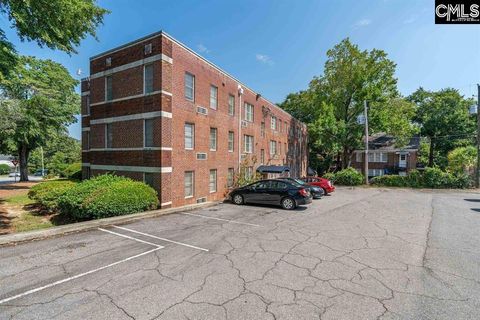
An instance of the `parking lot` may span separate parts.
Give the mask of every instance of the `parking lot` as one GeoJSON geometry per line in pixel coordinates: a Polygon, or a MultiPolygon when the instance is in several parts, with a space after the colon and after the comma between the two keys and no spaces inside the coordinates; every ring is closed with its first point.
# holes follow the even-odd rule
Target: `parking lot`
{"type": "Polygon", "coordinates": [[[222,204],[204,209],[138,221],[133,223],[39,241],[0,248],[0,319],[9,319],[477,319],[480,312],[480,195],[469,193],[362,188],[356,189],[340,188],[334,194],[293,211],[285,211],[275,207],[222,204]]]}

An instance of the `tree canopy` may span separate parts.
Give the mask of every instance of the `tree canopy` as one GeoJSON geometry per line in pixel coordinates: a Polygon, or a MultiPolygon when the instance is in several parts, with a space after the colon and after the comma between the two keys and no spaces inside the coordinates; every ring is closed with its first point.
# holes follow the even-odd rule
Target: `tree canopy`
{"type": "Polygon", "coordinates": [[[311,81],[307,90],[288,95],[285,101],[279,105],[298,119],[307,123],[309,130],[311,157],[311,164],[322,170],[326,170],[334,162],[341,168],[348,167],[353,150],[362,147],[362,137],[364,137],[364,126],[357,123],[357,117],[364,112],[364,101],[368,101],[369,107],[370,132],[376,132],[383,131],[396,136],[399,144],[404,143],[416,131],[410,120],[415,115],[415,105],[401,98],[397,89],[397,80],[395,76],[395,63],[389,59],[384,51],[376,49],[369,50],[362,50],[347,38],[328,51],[323,75],[316,77],[311,81]]]}
{"type": "Polygon", "coordinates": [[[67,126],[76,121],[74,115],[79,113],[80,103],[80,97],[75,91],[75,87],[78,83],[63,66],[50,60],[42,60],[31,57],[21,57],[10,77],[0,83],[0,90],[1,94],[0,103],[0,152],[19,153],[21,180],[28,180],[28,174],[27,165],[30,152],[37,147],[45,145],[47,141],[57,134],[66,131],[67,126]]]}
{"type": "MultiPolygon", "coordinates": [[[[69,53],[76,53],[76,48],[85,37],[89,35],[96,37],[96,29],[103,21],[103,17],[108,11],[96,5],[96,0],[0,0],[0,13],[6,16],[22,41],[36,41],[39,46],[45,46],[51,49],[57,49],[69,53]]],[[[6,38],[3,30],[0,29],[0,82],[9,72],[16,54],[13,46],[6,38]]]]}
{"type": "Polygon", "coordinates": [[[430,138],[428,167],[436,165],[445,168],[447,164],[447,156],[450,151],[458,147],[466,146],[472,143],[475,136],[475,117],[468,114],[469,106],[473,104],[472,99],[465,99],[456,89],[450,88],[444,89],[436,92],[424,90],[421,87],[408,97],[408,100],[416,104],[417,110],[414,120],[420,129],[421,135],[430,138]]]}

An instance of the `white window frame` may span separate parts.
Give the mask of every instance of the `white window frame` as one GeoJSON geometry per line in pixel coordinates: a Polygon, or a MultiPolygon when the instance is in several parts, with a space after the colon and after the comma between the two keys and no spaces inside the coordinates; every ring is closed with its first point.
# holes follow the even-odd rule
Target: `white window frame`
{"type": "Polygon", "coordinates": [[[105,148],[107,149],[111,149],[113,145],[113,136],[112,127],[112,123],[106,123],[105,126],[105,148]],[[110,147],[109,144],[109,139],[110,141],[110,147]],[[111,136],[111,139],[108,138],[111,136]],[[110,127],[110,130],[109,129],[110,127]],[[110,132],[110,135],[109,133],[110,132]]]}
{"type": "Polygon", "coordinates": [[[270,141],[270,155],[276,155],[277,153],[277,141],[271,140],[270,141]]]}
{"type": "Polygon", "coordinates": [[[372,163],[387,163],[388,161],[388,154],[385,152],[369,152],[368,155],[368,161],[372,163]]]}
{"type": "Polygon", "coordinates": [[[184,126],[184,148],[187,150],[194,150],[195,146],[195,124],[191,123],[185,123],[184,126]],[[187,140],[186,129],[187,127],[191,127],[191,147],[187,147],[187,140]]]}
{"type": "Polygon", "coordinates": [[[188,101],[195,102],[195,75],[191,74],[193,73],[185,72],[184,77],[184,96],[188,101]],[[192,94],[192,98],[187,97],[187,87],[190,91],[190,89],[187,85],[187,80],[186,82],[187,76],[190,76],[192,79],[192,89],[191,87],[192,94]]]}
{"type": "Polygon", "coordinates": [[[233,131],[229,131],[228,134],[228,151],[230,152],[234,152],[234,141],[235,133],[233,131]]]}
{"type": "Polygon", "coordinates": [[[233,168],[228,168],[227,171],[227,187],[233,187],[234,183],[235,169],[233,168]]]}
{"type": "Polygon", "coordinates": [[[249,153],[249,154],[253,153],[253,148],[254,140],[253,136],[248,135],[244,135],[244,153],[249,153]]]}
{"type": "Polygon", "coordinates": [[[244,115],[244,120],[250,122],[254,122],[254,106],[251,104],[247,102],[245,102],[244,105],[245,112],[244,115]]]}
{"type": "Polygon", "coordinates": [[[217,151],[218,143],[218,129],[216,128],[212,128],[211,126],[209,136],[209,143],[210,151],[217,151]],[[212,139],[213,137],[213,141],[212,139]]]}
{"type": "Polygon", "coordinates": [[[150,64],[145,64],[143,69],[143,93],[146,94],[152,93],[154,90],[154,85],[153,81],[154,75],[154,67],[153,63],[148,63],[150,64]],[[151,90],[147,92],[147,84],[146,73],[147,67],[151,67],[152,69],[151,89],[151,90]]]}
{"type": "Polygon", "coordinates": [[[266,150],[262,149],[260,151],[260,163],[261,165],[265,164],[265,151],[266,150]]]}
{"type": "Polygon", "coordinates": [[[271,129],[275,131],[277,130],[277,118],[275,116],[271,116],[271,129]]]}
{"type": "Polygon", "coordinates": [[[150,148],[154,147],[154,119],[152,118],[148,119],[144,119],[143,124],[143,146],[145,148],[150,148]],[[151,132],[152,136],[151,143],[153,145],[147,146],[147,134],[146,130],[147,126],[147,122],[151,123],[152,127],[152,131],[151,132]]]}
{"type": "Polygon", "coordinates": [[[228,101],[228,113],[230,116],[234,116],[235,114],[235,96],[231,94],[229,94],[228,101]]]}
{"type": "Polygon", "coordinates": [[[85,97],[86,109],[86,115],[89,116],[90,116],[90,95],[86,95],[85,97]]]}
{"type": "Polygon", "coordinates": [[[209,172],[209,191],[210,193],[214,193],[217,192],[217,169],[211,169],[209,172]],[[212,182],[212,173],[214,178],[212,182]]]}
{"type": "Polygon", "coordinates": [[[356,162],[358,163],[362,162],[362,156],[361,158],[362,153],[361,151],[357,151],[356,154],[356,162]]]}
{"type": "Polygon", "coordinates": [[[215,85],[210,85],[210,108],[216,110],[217,110],[218,106],[218,87],[214,86],[215,85]]]}
{"type": "Polygon", "coordinates": [[[185,171],[184,174],[184,196],[186,199],[189,198],[193,198],[195,193],[195,172],[193,171],[185,171]],[[190,184],[191,194],[187,194],[187,186],[186,181],[187,183],[186,177],[187,179],[187,174],[191,175],[191,179],[190,184]]]}

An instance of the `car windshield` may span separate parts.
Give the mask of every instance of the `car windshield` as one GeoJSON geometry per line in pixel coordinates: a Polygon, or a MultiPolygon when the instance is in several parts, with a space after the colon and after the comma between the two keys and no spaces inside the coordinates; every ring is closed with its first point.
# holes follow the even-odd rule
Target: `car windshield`
{"type": "Polygon", "coordinates": [[[303,185],[303,184],[297,181],[297,179],[293,179],[294,178],[290,179],[284,179],[293,185],[297,187],[299,187],[303,185]]]}
{"type": "Polygon", "coordinates": [[[301,185],[305,185],[307,183],[302,180],[298,179],[297,179],[293,179],[294,181],[301,185]]]}

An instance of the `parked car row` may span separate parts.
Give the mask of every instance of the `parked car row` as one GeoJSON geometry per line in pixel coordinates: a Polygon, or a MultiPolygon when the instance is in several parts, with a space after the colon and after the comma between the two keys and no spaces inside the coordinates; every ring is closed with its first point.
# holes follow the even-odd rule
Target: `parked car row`
{"type": "Polygon", "coordinates": [[[237,188],[231,191],[229,195],[230,200],[235,204],[240,205],[248,203],[256,204],[279,205],[284,209],[289,210],[294,209],[300,205],[306,205],[311,203],[313,199],[320,199],[322,196],[327,195],[336,189],[328,179],[317,177],[307,177],[302,179],[283,177],[282,178],[261,180],[245,186],[237,188]]]}

